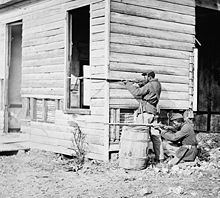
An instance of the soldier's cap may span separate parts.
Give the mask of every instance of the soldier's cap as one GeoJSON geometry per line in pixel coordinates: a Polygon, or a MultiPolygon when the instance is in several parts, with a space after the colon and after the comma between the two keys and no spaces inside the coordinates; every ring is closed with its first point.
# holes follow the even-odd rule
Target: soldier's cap
{"type": "Polygon", "coordinates": [[[179,119],[183,119],[183,118],[182,114],[178,113],[175,113],[171,115],[170,119],[171,121],[179,119]]]}
{"type": "Polygon", "coordinates": [[[148,71],[150,72],[145,72],[140,75],[144,76],[151,75],[155,76],[155,75],[154,71],[148,71]]]}
{"type": "Polygon", "coordinates": [[[184,118],[189,118],[193,119],[194,118],[194,114],[192,110],[186,110],[183,115],[184,118]]]}

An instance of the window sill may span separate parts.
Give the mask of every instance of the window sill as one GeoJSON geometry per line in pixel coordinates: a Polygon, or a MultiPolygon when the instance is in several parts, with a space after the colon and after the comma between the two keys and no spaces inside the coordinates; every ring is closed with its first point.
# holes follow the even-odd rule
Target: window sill
{"type": "Polygon", "coordinates": [[[68,114],[75,114],[90,115],[91,114],[91,110],[89,109],[67,109],[63,111],[65,112],[63,113],[68,114]]]}

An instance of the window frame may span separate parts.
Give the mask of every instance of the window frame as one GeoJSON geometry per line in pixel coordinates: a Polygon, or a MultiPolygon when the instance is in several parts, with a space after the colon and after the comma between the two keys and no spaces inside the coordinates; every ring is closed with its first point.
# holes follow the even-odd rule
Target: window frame
{"type": "MultiPolygon", "coordinates": [[[[69,76],[70,72],[70,68],[71,60],[72,49],[71,44],[72,46],[72,40],[70,37],[71,34],[72,36],[72,26],[70,25],[72,20],[72,16],[71,11],[76,10],[74,9],[82,8],[88,6],[89,6],[89,13],[91,9],[90,4],[87,4],[82,6],[76,7],[66,11],[65,36],[65,44],[66,48],[65,53],[65,83],[64,88],[65,86],[64,101],[64,107],[63,109],[64,113],[71,114],[75,113],[76,114],[82,114],[89,115],[91,114],[90,105],[88,109],[88,107],[82,108],[83,107],[70,108],[70,85],[69,80],[71,79],[69,76]]],[[[89,45],[90,47],[91,41],[91,34],[89,30],[90,38],[89,45]]],[[[90,52],[89,50],[89,54],[90,56],[90,52]]],[[[80,97],[82,97],[81,95],[80,93],[80,97]]]]}

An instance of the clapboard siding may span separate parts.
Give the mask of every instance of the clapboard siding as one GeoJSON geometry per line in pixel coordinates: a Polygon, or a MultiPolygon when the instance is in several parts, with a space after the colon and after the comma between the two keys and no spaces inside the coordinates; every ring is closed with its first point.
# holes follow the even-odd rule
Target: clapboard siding
{"type": "Polygon", "coordinates": [[[185,5],[187,4],[182,3],[182,1],[174,0],[176,1],[169,0],[171,1],[161,0],[137,0],[139,1],[133,0],[115,0],[113,1],[121,2],[131,5],[138,5],[141,7],[153,8],[170,12],[179,13],[184,15],[188,15],[195,16],[194,13],[194,7],[195,3],[194,0],[190,0],[187,2],[190,2],[190,5],[185,5]]]}
{"type": "MultiPolygon", "coordinates": [[[[3,71],[5,60],[4,46],[5,42],[4,34],[5,32],[5,24],[18,20],[22,20],[23,27],[22,36],[22,83],[21,92],[22,96],[27,98],[34,97],[36,110],[36,117],[42,122],[31,121],[28,126],[22,125],[21,129],[26,132],[30,132],[31,138],[33,142],[42,146],[47,149],[54,149],[66,151],[65,148],[70,148],[72,144],[71,139],[71,130],[68,121],[79,121],[80,128],[86,136],[86,140],[89,144],[89,151],[88,156],[97,159],[104,159],[104,153],[108,152],[104,146],[104,114],[105,96],[103,82],[92,82],[91,91],[92,94],[98,93],[98,97],[92,97],[91,111],[91,115],[75,115],[74,117],[70,114],[65,114],[55,106],[55,99],[63,99],[65,90],[64,87],[65,66],[66,26],[66,14],[68,10],[88,5],[90,5],[90,54],[91,76],[103,76],[105,68],[105,55],[106,33],[105,29],[106,19],[105,14],[106,10],[105,8],[106,2],[103,0],[58,0],[42,1],[36,2],[28,1],[21,4],[17,4],[18,8],[5,8],[0,14],[1,27],[0,30],[0,69],[3,71]],[[46,115],[47,121],[55,123],[43,123],[42,120],[46,115]],[[47,103],[47,115],[45,114],[44,103],[47,103]],[[51,99],[51,101],[47,100],[47,97],[51,99]]],[[[0,77],[4,76],[1,71],[0,77]]]]}
{"type": "MultiPolygon", "coordinates": [[[[130,0],[113,0],[111,3],[111,18],[110,41],[110,58],[109,75],[111,78],[130,79],[141,78],[141,73],[153,70],[156,72],[157,78],[162,82],[162,91],[160,105],[162,108],[177,109],[184,109],[189,107],[189,73],[190,57],[192,53],[194,45],[195,23],[195,3],[193,0],[177,1],[161,0],[163,1],[151,0],[142,0],[138,1],[130,0]]],[[[120,83],[111,83],[110,88],[110,107],[117,108],[136,108],[138,103],[128,91],[120,83]]]]}
{"type": "MultiPolygon", "coordinates": [[[[91,15],[91,26],[90,24],[91,30],[91,41],[90,59],[91,71],[92,77],[104,77],[105,73],[105,43],[106,45],[105,36],[105,1],[101,1],[91,5],[92,14],[91,15]]],[[[91,100],[94,101],[101,98],[104,99],[105,95],[104,88],[104,83],[105,82],[92,80],[91,83],[91,90],[90,92],[91,100]]],[[[100,103],[102,104],[101,106],[99,102],[98,108],[97,106],[91,106],[91,112],[92,116],[97,116],[102,117],[104,116],[104,112],[103,107],[104,107],[104,103],[100,103]]],[[[104,132],[104,128],[103,131],[101,132],[104,132]]]]}
{"type": "Polygon", "coordinates": [[[140,9],[140,6],[136,5],[130,5],[123,3],[115,2],[113,1],[111,5],[111,10],[115,11],[122,14],[132,15],[135,16],[148,18],[152,19],[156,19],[165,21],[174,22],[182,24],[191,24],[189,25],[195,24],[194,16],[187,15],[187,16],[177,13],[166,11],[153,9],[153,8],[142,7],[142,9],[140,9]]]}

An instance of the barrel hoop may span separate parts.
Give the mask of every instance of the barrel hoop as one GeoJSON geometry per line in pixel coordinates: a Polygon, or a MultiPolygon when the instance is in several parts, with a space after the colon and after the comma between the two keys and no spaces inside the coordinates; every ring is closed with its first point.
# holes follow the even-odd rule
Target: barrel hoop
{"type": "MultiPolygon", "coordinates": [[[[150,132],[146,130],[144,131],[137,131],[133,130],[128,132],[135,133],[148,133],[150,132]]],[[[126,132],[126,130],[122,131],[125,132],[126,132]]]]}
{"type": "Polygon", "coordinates": [[[120,159],[138,159],[145,160],[149,157],[145,156],[147,157],[135,157],[131,156],[133,157],[120,157],[120,159]]]}

